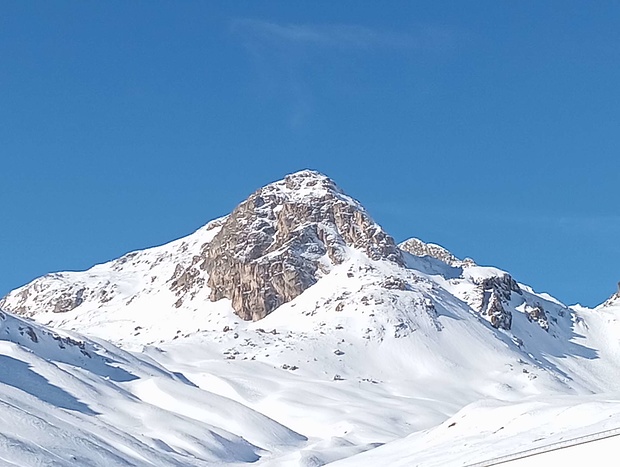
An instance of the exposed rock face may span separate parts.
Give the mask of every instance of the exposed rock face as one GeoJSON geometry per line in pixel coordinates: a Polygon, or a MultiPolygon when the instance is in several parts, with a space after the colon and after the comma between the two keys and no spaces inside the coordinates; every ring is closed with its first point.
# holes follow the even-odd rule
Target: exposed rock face
{"type": "MultiPolygon", "coordinates": [[[[31,316],[35,309],[50,311],[57,313],[61,313],[70,311],[79,306],[91,293],[83,284],[68,281],[61,274],[48,274],[32,282],[29,287],[21,289],[12,299],[15,304],[12,306],[7,302],[8,296],[0,300],[0,307],[7,309],[14,313],[26,316],[31,316]]],[[[101,290],[99,294],[106,294],[107,290],[101,290]]]]}
{"type": "Polygon", "coordinates": [[[535,306],[527,305],[525,307],[525,313],[528,318],[529,322],[536,322],[543,330],[548,331],[549,327],[549,324],[547,316],[543,308],[540,304],[533,305],[535,306]]]}
{"type": "Polygon", "coordinates": [[[428,256],[434,258],[454,267],[462,267],[475,266],[475,262],[469,258],[462,260],[459,259],[446,249],[439,245],[424,242],[416,238],[411,238],[399,244],[399,249],[420,257],[428,256]]]}
{"type": "Polygon", "coordinates": [[[380,284],[380,286],[386,289],[399,290],[407,290],[408,286],[406,282],[402,279],[397,277],[391,276],[387,276],[380,284]]]}
{"type": "Polygon", "coordinates": [[[244,320],[257,320],[263,318],[282,304],[290,301],[316,282],[318,277],[329,270],[332,264],[340,264],[346,259],[348,248],[359,249],[375,260],[388,260],[404,266],[401,253],[391,237],[382,230],[356,201],[345,195],[328,177],[312,171],[303,171],[288,176],[282,181],[274,183],[258,190],[236,208],[226,219],[219,232],[203,250],[200,268],[209,272],[208,285],[211,289],[211,300],[229,298],[237,314],[244,320]]]}
{"type": "Polygon", "coordinates": [[[476,291],[477,296],[474,300],[474,305],[483,317],[489,321],[493,327],[506,330],[510,330],[512,322],[512,313],[504,307],[510,302],[512,292],[523,294],[515,280],[508,274],[475,279],[474,282],[477,286],[476,291]]]}
{"type": "Polygon", "coordinates": [[[480,310],[483,316],[487,316],[492,326],[501,329],[510,330],[512,322],[512,313],[504,308],[502,302],[495,293],[491,292],[486,302],[486,305],[480,310]]]}

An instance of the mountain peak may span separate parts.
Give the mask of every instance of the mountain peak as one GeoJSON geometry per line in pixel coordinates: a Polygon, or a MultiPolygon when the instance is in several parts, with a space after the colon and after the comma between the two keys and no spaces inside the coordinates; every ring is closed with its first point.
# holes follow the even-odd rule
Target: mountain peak
{"type": "Polygon", "coordinates": [[[130,253],[108,264],[96,266],[86,274],[62,273],[38,279],[6,296],[0,303],[8,309],[28,316],[40,310],[62,313],[69,312],[82,306],[101,306],[123,300],[126,307],[137,297],[157,293],[171,293],[174,308],[193,307],[204,300],[217,301],[227,297],[238,316],[245,320],[262,319],[281,305],[295,298],[357,251],[373,260],[385,260],[400,266],[405,264],[402,253],[393,240],[368,214],[361,204],[347,195],[328,176],[312,170],[302,170],[258,189],[236,207],[231,214],[211,222],[188,237],[148,251],[130,253]],[[122,275],[125,270],[131,270],[135,283],[122,275]]]}
{"type": "Polygon", "coordinates": [[[287,201],[300,202],[308,202],[315,203],[328,198],[336,198],[344,202],[350,203],[358,209],[363,209],[359,202],[344,193],[344,191],[329,177],[317,171],[308,169],[306,169],[287,175],[282,179],[269,184],[261,188],[255,192],[267,196],[274,196],[278,198],[283,202],[287,201]]]}
{"type": "Polygon", "coordinates": [[[350,248],[361,250],[373,260],[389,260],[403,265],[402,256],[393,239],[374,222],[359,203],[345,194],[331,179],[315,171],[303,170],[259,189],[233,211],[211,243],[203,251],[205,268],[209,275],[208,284],[211,289],[211,300],[230,298],[235,311],[244,319],[261,319],[282,304],[290,301],[316,282],[321,275],[327,273],[332,265],[343,263],[350,248]]]}
{"type": "Polygon", "coordinates": [[[311,187],[315,183],[320,182],[324,182],[334,184],[333,180],[324,174],[315,170],[309,169],[304,169],[299,171],[286,175],[283,181],[292,183],[296,181],[310,183],[311,187]]]}

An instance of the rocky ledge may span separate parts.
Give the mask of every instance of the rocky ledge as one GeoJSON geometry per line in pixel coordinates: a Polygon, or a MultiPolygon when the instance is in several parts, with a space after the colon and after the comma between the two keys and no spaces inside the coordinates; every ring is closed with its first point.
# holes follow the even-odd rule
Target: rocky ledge
{"type": "Polygon", "coordinates": [[[466,258],[462,261],[451,253],[451,252],[439,245],[431,243],[426,243],[419,239],[415,238],[411,238],[399,244],[400,249],[416,256],[423,257],[428,256],[436,259],[454,267],[467,267],[476,265],[474,261],[470,258],[466,258]]]}

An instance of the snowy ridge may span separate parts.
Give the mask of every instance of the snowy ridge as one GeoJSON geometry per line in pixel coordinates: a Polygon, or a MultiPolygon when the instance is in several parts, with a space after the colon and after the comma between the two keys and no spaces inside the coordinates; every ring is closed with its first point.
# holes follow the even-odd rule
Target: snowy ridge
{"type": "Polygon", "coordinates": [[[614,294],[606,301],[600,306],[601,308],[614,307],[619,307],[620,305],[620,281],[618,284],[618,291],[614,294]]]}
{"type": "MultiPolygon", "coordinates": [[[[34,318],[46,324],[77,330],[85,330],[99,328],[103,331],[102,335],[116,334],[118,342],[122,342],[130,334],[140,335],[142,329],[146,328],[152,337],[151,341],[175,338],[177,330],[171,331],[167,318],[173,313],[178,316],[185,316],[184,322],[192,325],[183,332],[194,331],[202,325],[208,325],[205,315],[197,312],[197,306],[177,306],[179,297],[175,291],[179,284],[180,272],[190,265],[204,244],[210,242],[219,229],[222,219],[216,219],[189,236],[159,247],[129,253],[116,260],[95,266],[87,271],[55,273],[46,275],[12,292],[0,301],[0,307],[21,315],[34,318]],[[118,334],[118,326],[126,330],[118,334]]],[[[210,291],[205,287],[196,301],[206,300],[210,291]]],[[[215,313],[223,306],[227,313],[231,309],[222,304],[214,307],[215,313]]]]}

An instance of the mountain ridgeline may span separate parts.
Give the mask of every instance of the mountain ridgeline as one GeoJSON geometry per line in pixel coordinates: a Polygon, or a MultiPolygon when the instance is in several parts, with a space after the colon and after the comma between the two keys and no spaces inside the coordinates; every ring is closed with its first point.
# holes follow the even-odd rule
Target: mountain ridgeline
{"type": "Polygon", "coordinates": [[[299,296],[353,255],[361,253],[373,261],[388,261],[398,270],[410,268],[412,258],[427,258],[427,265],[440,273],[444,266],[451,270],[452,280],[468,281],[474,287],[461,297],[477,315],[499,329],[510,330],[512,321],[511,302],[516,295],[524,303],[523,314],[547,331],[550,326],[543,304],[524,298],[520,287],[508,273],[495,269],[479,274],[475,273],[478,267],[472,259],[459,260],[443,247],[412,238],[399,245],[369,215],[359,202],[344,193],[331,179],[315,171],[305,170],[287,176],[256,191],[236,207],[231,214],[211,222],[194,234],[161,247],[129,254],[106,265],[99,265],[84,273],[57,273],[48,275],[12,292],[0,301],[2,309],[27,316],[43,313],[64,313],[85,308],[95,309],[111,302],[128,306],[142,296],[156,294],[163,289],[172,292],[174,299],[162,296],[171,310],[185,306],[200,309],[202,303],[229,300],[233,311],[243,320],[261,320],[284,304],[299,296]],[[127,275],[140,278],[137,285],[126,287],[127,275]],[[96,272],[107,266],[113,273],[100,275],[96,272]]]}

